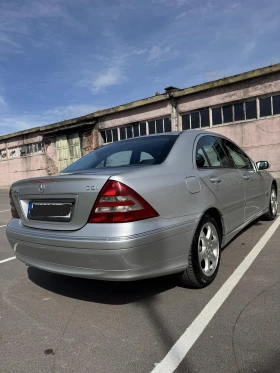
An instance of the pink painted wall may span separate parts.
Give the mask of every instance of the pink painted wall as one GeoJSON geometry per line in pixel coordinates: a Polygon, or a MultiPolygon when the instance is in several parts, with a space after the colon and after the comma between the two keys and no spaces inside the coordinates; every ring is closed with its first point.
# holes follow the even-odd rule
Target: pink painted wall
{"type": "Polygon", "coordinates": [[[0,188],[4,188],[9,186],[15,181],[27,178],[47,175],[46,170],[46,157],[43,153],[42,155],[36,155],[17,158],[5,160],[0,162],[0,188]]]}
{"type": "Polygon", "coordinates": [[[272,76],[268,76],[239,83],[233,84],[229,86],[214,89],[178,98],[178,102],[177,109],[179,113],[183,113],[189,111],[201,108],[218,105],[225,103],[249,98],[262,95],[278,92],[280,91],[280,72],[272,76]]]}
{"type": "Polygon", "coordinates": [[[216,127],[211,127],[211,131],[224,135],[236,142],[239,146],[243,148],[254,161],[265,160],[269,161],[271,165],[270,171],[277,177],[280,177],[280,115],[246,122],[240,124],[224,125],[216,127]]]}
{"type": "Polygon", "coordinates": [[[123,112],[121,112],[105,116],[99,121],[99,128],[117,127],[118,126],[131,123],[144,121],[150,119],[163,117],[171,114],[171,107],[170,103],[167,99],[166,101],[159,102],[145,106],[140,107],[136,108],[123,112]]]}
{"type": "MultiPolygon", "coordinates": [[[[54,158],[54,163],[56,163],[56,156],[55,147],[51,142],[51,146],[47,149],[46,154],[39,154],[22,157],[9,158],[9,159],[0,161],[0,188],[6,188],[10,186],[13,182],[23,179],[34,177],[38,177],[45,176],[49,174],[49,170],[48,166],[50,162],[48,162],[48,152],[50,152],[50,157],[54,158]]],[[[29,135],[7,139],[6,142],[1,144],[1,149],[6,147],[8,156],[10,150],[18,147],[24,144],[36,143],[42,141],[42,136],[35,133],[29,135]]]]}

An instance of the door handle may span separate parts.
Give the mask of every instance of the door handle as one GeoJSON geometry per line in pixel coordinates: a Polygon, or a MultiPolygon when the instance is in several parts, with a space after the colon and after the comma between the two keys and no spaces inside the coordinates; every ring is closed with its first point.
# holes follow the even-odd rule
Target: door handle
{"type": "Polygon", "coordinates": [[[250,180],[250,177],[247,175],[245,175],[243,176],[244,180],[250,180]]]}
{"type": "Polygon", "coordinates": [[[211,182],[217,184],[221,182],[222,180],[216,177],[211,177],[210,180],[211,182]]]}

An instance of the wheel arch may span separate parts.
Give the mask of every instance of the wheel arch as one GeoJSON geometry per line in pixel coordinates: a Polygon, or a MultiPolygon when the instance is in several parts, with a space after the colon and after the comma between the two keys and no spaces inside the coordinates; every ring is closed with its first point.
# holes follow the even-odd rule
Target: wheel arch
{"type": "Polygon", "coordinates": [[[204,213],[202,217],[202,219],[205,215],[209,215],[213,217],[217,223],[220,231],[221,236],[221,240],[225,232],[225,230],[224,221],[221,213],[217,208],[213,207],[207,209],[204,213]]]}

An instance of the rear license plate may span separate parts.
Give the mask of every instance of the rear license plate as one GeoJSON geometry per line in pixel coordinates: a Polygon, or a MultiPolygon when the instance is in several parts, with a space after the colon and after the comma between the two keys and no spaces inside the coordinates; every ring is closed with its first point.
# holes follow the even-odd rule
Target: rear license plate
{"type": "Polygon", "coordinates": [[[71,203],[65,203],[45,202],[29,202],[28,213],[28,218],[32,220],[40,220],[63,221],[69,221],[71,217],[72,208],[73,204],[71,203]]]}

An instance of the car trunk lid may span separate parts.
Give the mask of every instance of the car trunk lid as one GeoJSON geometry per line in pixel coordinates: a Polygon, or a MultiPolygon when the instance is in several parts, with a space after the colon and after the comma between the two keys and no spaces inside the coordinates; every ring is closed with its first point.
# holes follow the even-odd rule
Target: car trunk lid
{"type": "Polygon", "coordinates": [[[91,174],[70,174],[39,178],[34,178],[21,181],[14,183],[12,187],[12,197],[21,220],[23,224],[29,227],[41,229],[58,230],[68,231],[81,229],[87,222],[95,201],[101,189],[113,173],[108,170],[101,170],[91,174]]]}

